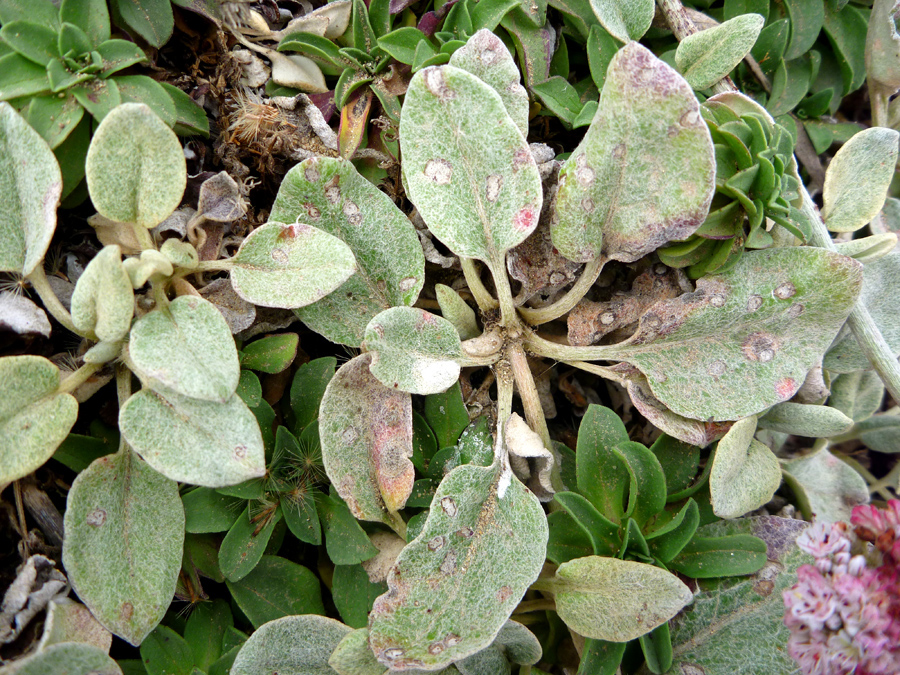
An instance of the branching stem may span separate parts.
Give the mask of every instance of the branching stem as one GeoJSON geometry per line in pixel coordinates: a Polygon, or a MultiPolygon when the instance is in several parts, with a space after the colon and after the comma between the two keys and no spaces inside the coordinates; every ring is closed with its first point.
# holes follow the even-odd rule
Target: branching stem
{"type": "Polygon", "coordinates": [[[78,335],[83,336],[81,332],[77,330],[74,324],[70,313],[62,304],[52,289],[46,276],[43,266],[39,264],[32,273],[27,276],[27,279],[38,294],[47,311],[61,324],[70,331],[78,335]]]}
{"type": "Polygon", "coordinates": [[[103,364],[92,363],[83,365],[62,380],[57,390],[57,393],[70,393],[86,381],[96,372],[102,368],[103,364]]]}
{"type": "Polygon", "coordinates": [[[498,308],[498,303],[490,294],[484,286],[482,282],[474,259],[464,257],[460,256],[461,267],[465,277],[468,286],[479,308],[483,313],[498,308]]]}
{"type": "Polygon", "coordinates": [[[608,259],[601,256],[590,262],[586,265],[580,276],[570,290],[561,298],[552,304],[541,308],[529,308],[523,307],[519,308],[519,313],[530,325],[534,326],[549,322],[565,314],[575,306],[594,284],[608,259]]]}
{"type": "Polygon", "coordinates": [[[527,362],[527,357],[521,343],[515,342],[508,351],[509,361],[524,409],[527,423],[540,437],[545,447],[552,452],[553,448],[544,414],[531,369],[527,362]]]}

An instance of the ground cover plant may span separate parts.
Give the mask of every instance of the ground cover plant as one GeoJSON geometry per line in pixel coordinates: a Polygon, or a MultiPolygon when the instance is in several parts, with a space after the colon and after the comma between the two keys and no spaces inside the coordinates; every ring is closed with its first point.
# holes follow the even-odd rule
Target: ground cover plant
{"type": "Polygon", "coordinates": [[[0,673],[248,674],[523,673],[896,673],[900,668],[897,606],[900,349],[897,166],[900,45],[893,1],[662,0],[214,2],[0,2],[0,185],[8,205],[0,221],[4,354],[0,359],[0,479],[6,512],[0,673]]]}

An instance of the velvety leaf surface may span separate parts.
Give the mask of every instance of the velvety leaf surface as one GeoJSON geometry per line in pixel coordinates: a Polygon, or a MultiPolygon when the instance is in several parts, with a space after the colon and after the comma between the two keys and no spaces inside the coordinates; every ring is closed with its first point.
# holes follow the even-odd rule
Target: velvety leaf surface
{"type": "Polygon", "coordinates": [[[655,6],[652,0],[590,0],[590,4],[597,18],[603,26],[610,34],[621,42],[627,43],[633,40],[637,40],[644,35],[649,28],[655,12],[655,6]]]}
{"type": "Polygon", "coordinates": [[[845,432],[852,426],[853,420],[837,409],[829,406],[802,404],[788,401],[774,406],[759,419],[759,427],[784,433],[813,438],[825,438],[845,432]]]}
{"type": "Polygon", "coordinates": [[[875,0],[867,31],[865,57],[867,75],[886,89],[893,91],[900,87],[900,36],[897,31],[894,15],[895,3],[890,0],[875,0]]]}
{"type": "Polygon", "coordinates": [[[887,190],[894,175],[894,169],[898,155],[898,131],[873,126],[856,134],[840,148],[828,166],[824,183],[822,216],[829,229],[834,232],[852,232],[862,227],[878,215],[887,196],[887,190]]]}
{"type": "Polygon", "coordinates": [[[459,334],[454,326],[447,320],[418,308],[406,307],[396,307],[384,311],[371,320],[366,330],[364,348],[372,354],[370,371],[383,385],[416,394],[433,394],[445,391],[459,378],[460,366],[457,360],[462,356],[459,334]]]}
{"type": "Polygon", "coordinates": [[[672,618],[678,611],[691,602],[692,596],[690,589],[676,576],[659,567],[637,562],[597,556],[590,556],[576,559],[560,565],[553,580],[553,588],[558,613],[571,629],[586,637],[618,642],[634,639],[672,618]]]}
{"type": "Polygon", "coordinates": [[[768,502],[781,483],[781,472],[778,460],[771,450],[753,437],[757,427],[756,416],[751,416],[737,422],[718,443],[710,476],[710,491],[714,514],[722,518],[736,518],[758,508],[768,502]]]}
{"type": "Polygon", "coordinates": [[[730,73],[751,50],[764,24],[764,18],[758,14],[743,14],[711,28],[690,35],[680,42],[676,50],[675,59],[676,65],[687,81],[696,90],[707,89],[730,73]]]}
{"type": "Polygon", "coordinates": [[[667,65],[638,43],[630,43],[618,51],[610,63],[596,115],[587,133],[560,171],[556,221],[551,226],[553,243],[564,256],[578,262],[587,262],[602,254],[616,260],[632,262],[670,241],[689,237],[705,220],[714,191],[715,164],[712,142],[691,87],[674,69],[667,65]]]}
{"type": "Polygon", "coordinates": [[[204,401],[171,394],[163,396],[145,388],[131,397],[120,410],[119,419],[120,430],[131,446],[156,470],[174,480],[210,487],[233,485],[266,474],[263,440],[255,417],[236,395],[223,403],[204,401]]]}
{"type": "Polygon", "coordinates": [[[504,252],[523,241],[537,226],[542,200],[542,189],[537,167],[523,136],[507,113],[503,101],[494,89],[469,72],[448,65],[423,69],[413,77],[406,95],[400,125],[407,191],[431,231],[455,253],[500,265],[504,252]]]}
{"type": "Polygon", "coordinates": [[[134,308],[134,295],[130,279],[122,264],[120,249],[115,244],[105,247],[93,258],[79,278],[71,299],[71,310],[73,322],[78,330],[84,333],[96,335],[101,341],[120,341],[129,331],[134,308]]]}
{"type": "Polygon", "coordinates": [[[51,672],[55,675],[122,675],[122,671],[117,663],[103,650],[93,645],[75,642],[52,645],[24,659],[10,663],[4,670],[5,675],[47,675],[51,672]]]}
{"type": "Polygon", "coordinates": [[[213,303],[193,295],[184,295],[174,299],[166,309],[148,312],[136,322],[131,330],[129,352],[134,371],[149,386],[165,394],[171,393],[206,401],[225,402],[235,393],[240,376],[240,367],[233,337],[224,318],[213,303]]]}
{"type": "Polygon", "coordinates": [[[405,505],[414,483],[414,468],[410,458],[412,454],[412,411],[410,394],[382,385],[370,372],[371,355],[363,354],[345,363],[336,373],[326,389],[321,405],[319,427],[325,469],[335,488],[356,518],[388,523],[394,522],[397,516],[390,516],[405,505]]]}
{"type": "Polygon", "coordinates": [[[340,641],[353,629],[333,619],[315,615],[287,616],[265,624],[253,633],[238,653],[231,670],[231,675],[316,675],[334,675],[335,671],[328,665],[328,660],[340,641]]]}
{"type": "Polygon", "coordinates": [[[117,107],[105,116],[93,136],[87,155],[85,169],[88,187],[93,205],[101,215],[116,221],[131,223],[150,228],[162,222],[180,203],[186,183],[186,165],[181,143],[173,132],[144,104],[126,103],[117,107]]]}
{"type": "Polygon", "coordinates": [[[419,667],[433,670],[476,652],[491,644],[530,584],[536,579],[544,561],[547,537],[546,518],[538,500],[512,475],[508,466],[501,470],[497,462],[489,467],[462,465],[450,472],[439,485],[421,535],[404,548],[388,576],[389,591],[375,602],[370,618],[370,645],[378,660],[394,669],[419,667]]]}
{"type": "Polygon", "coordinates": [[[55,393],[60,383],[59,370],[53,363],[42,357],[30,355],[5,357],[0,360],[0,380],[3,384],[3,390],[0,396],[0,484],[5,484],[29,474],[46,462],[65,439],[76,420],[78,413],[78,403],[71,394],[55,393]]]}
{"type": "Polygon", "coordinates": [[[176,483],[160,475],[128,448],[121,452],[98,459],[76,477],[69,494],[64,520],[65,530],[63,562],[78,596],[105,627],[132,644],[139,645],[163,617],[172,599],[182,561],[184,533],[184,514],[176,483]]]}
{"type": "Polygon", "coordinates": [[[790,247],[746,252],[731,270],[699,279],[696,292],[656,303],[641,318],[638,331],[626,342],[611,347],[593,348],[604,353],[597,358],[623,359],[638,367],[648,380],[654,395],[675,413],[695,419],[732,420],[750,415],[792,397],[847,317],[857,297],[861,282],[861,265],[851,259],[824,250],[805,247],[790,247]]]}
{"type": "Polygon", "coordinates": [[[343,241],[322,230],[299,222],[291,225],[270,221],[252,232],[243,242],[237,254],[232,259],[231,281],[235,291],[244,299],[256,305],[289,309],[305,306],[323,298],[344,283],[356,271],[356,262],[352,251],[343,241]]]}
{"type": "Polygon", "coordinates": [[[0,213],[0,271],[17,272],[23,275],[29,275],[42,260],[47,251],[56,227],[56,209],[62,190],[62,178],[54,155],[42,137],[6,102],[0,102],[0,192],[4,200],[4,207],[0,213]]]}
{"type": "Polygon", "coordinates": [[[527,92],[520,82],[520,73],[513,57],[501,40],[487,29],[481,29],[467,41],[465,45],[452,54],[448,64],[471,73],[496,90],[504,104],[507,112],[523,136],[527,137],[528,129],[529,102],[527,92]]]}
{"type": "Polygon", "coordinates": [[[342,240],[352,251],[356,260],[356,271],[333,293],[313,304],[299,309],[296,313],[310,327],[332,341],[357,347],[362,341],[366,325],[378,313],[393,306],[413,305],[424,283],[424,255],[413,225],[388,197],[358,173],[349,161],[314,157],[290,169],[283,180],[270,215],[271,219],[291,223],[306,222],[342,240]]]}
{"type": "MultiPolygon", "coordinates": [[[[868,485],[863,477],[848,464],[831,454],[826,447],[817,452],[786,462],[783,467],[797,483],[802,490],[817,521],[834,522],[841,521],[850,522],[853,507],[869,502],[868,485]]],[[[795,486],[791,483],[792,490],[795,486]]]]}

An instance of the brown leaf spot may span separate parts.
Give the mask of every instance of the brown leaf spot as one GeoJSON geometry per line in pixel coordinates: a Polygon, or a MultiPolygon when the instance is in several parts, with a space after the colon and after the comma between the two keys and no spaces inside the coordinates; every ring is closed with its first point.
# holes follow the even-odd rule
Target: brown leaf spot
{"type": "Polygon", "coordinates": [[[445,555],[442,561],[439,569],[444,574],[449,575],[454,573],[456,569],[457,554],[455,550],[450,550],[445,555]]]}
{"type": "Polygon", "coordinates": [[[776,287],[773,291],[774,298],[783,299],[787,299],[796,294],[796,289],[793,283],[789,282],[784,282],[776,287]]]}
{"type": "Polygon", "coordinates": [[[448,160],[438,158],[427,161],[424,170],[424,175],[438,185],[446,185],[451,182],[452,170],[452,165],[448,160]]]}
{"type": "Polygon", "coordinates": [[[612,155],[613,159],[618,160],[623,159],[626,153],[626,147],[624,143],[619,143],[613,148],[612,155]]]}
{"type": "Polygon", "coordinates": [[[754,294],[749,297],[747,305],[747,312],[754,312],[758,310],[763,304],[763,300],[761,296],[757,294],[754,294]]]}
{"type": "Polygon", "coordinates": [[[775,585],[773,581],[767,580],[762,580],[754,584],[753,589],[756,593],[764,597],[770,596],[774,589],[775,585]]]}
{"type": "Polygon", "coordinates": [[[340,200],[341,192],[339,184],[340,180],[340,175],[335,175],[325,186],[324,192],[328,203],[335,204],[340,200]]]}
{"type": "Polygon", "coordinates": [[[306,202],[304,205],[308,215],[311,219],[316,220],[320,218],[321,214],[320,210],[314,205],[310,202],[306,202]]]}
{"type": "Polygon", "coordinates": [[[581,206],[586,213],[592,213],[595,208],[595,202],[591,199],[589,197],[585,197],[581,202],[581,206]]]}
{"type": "Polygon", "coordinates": [[[87,524],[94,527],[100,527],[106,522],[107,515],[105,510],[98,508],[89,513],[86,519],[87,524]]]}
{"type": "Polygon", "coordinates": [[[794,319],[798,317],[803,313],[804,309],[804,305],[798,303],[794,303],[788,310],[787,315],[789,318],[794,319]]]}
{"type": "Polygon", "coordinates": [[[504,585],[497,591],[496,596],[498,602],[503,603],[508,600],[512,593],[512,589],[508,586],[504,585]]]}
{"type": "Polygon", "coordinates": [[[775,336],[769,333],[759,331],[748,336],[744,341],[742,345],[742,350],[746,358],[751,361],[764,363],[772,360],[780,346],[775,336]]]}
{"type": "Polygon", "coordinates": [[[441,499],[441,508],[447,515],[451,517],[455,517],[457,513],[457,507],[455,502],[452,497],[447,496],[441,499]]]}
{"type": "Polygon", "coordinates": [[[445,542],[445,537],[441,535],[437,535],[430,540],[427,544],[427,548],[432,552],[436,551],[440,549],[444,546],[445,542]]]}
{"type": "Polygon", "coordinates": [[[529,150],[518,148],[513,155],[513,170],[516,172],[526,166],[534,160],[529,150]]]}
{"type": "Polygon", "coordinates": [[[444,651],[445,647],[443,643],[439,642],[431,643],[427,649],[429,653],[433,655],[437,655],[444,651]]]}
{"type": "Polygon", "coordinates": [[[279,248],[274,248],[270,255],[273,260],[280,265],[286,265],[290,259],[287,254],[284,250],[279,248]]]}
{"type": "Polygon", "coordinates": [[[239,445],[234,448],[233,455],[237,461],[241,461],[247,458],[247,447],[244,445],[239,445]]]}
{"type": "Polygon", "coordinates": [[[474,530],[470,527],[465,527],[456,531],[456,534],[462,538],[466,539],[471,538],[474,534],[474,530]]]}
{"type": "Polygon", "coordinates": [[[343,203],[342,211],[352,225],[357,226],[361,224],[362,218],[359,207],[353,202],[348,200],[343,203]]]}
{"type": "Polygon", "coordinates": [[[307,181],[312,182],[317,182],[320,178],[320,176],[317,165],[317,161],[314,159],[309,160],[305,169],[304,170],[304,175],[307,181]]]}
{"type": "Polygon", "coordinates": [[[709,365],[707,372],[714,377],[718,377],[724,374],[726,370],[726,363],[721,360],[716,360],[709,365]]]}
{"type": "Polygon", "coordinates": [[[133,615],[134,611],[133,603],[126,602],[122,604],[120,611],[120,615],[124,621],[130,621],[133,615]]]}
{"type": "Polygon", "coordinates": [[[425,85],[429,92],[438,98],[441,103],[451,100],[456,97],[456,93],[447,84],[442,67],[430,67],[422,71],[425,85]]]}

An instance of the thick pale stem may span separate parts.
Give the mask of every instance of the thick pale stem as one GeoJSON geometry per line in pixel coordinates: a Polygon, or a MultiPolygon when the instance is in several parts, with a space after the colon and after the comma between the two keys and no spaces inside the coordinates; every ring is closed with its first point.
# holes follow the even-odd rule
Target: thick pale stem
{"type": "Polygon", "coordinates": [[[527,357],[520,343],[516,343],[510,348],[508,353],[510,363],[529,426],[540,436],[545,447],[552,452],[553,446],[549,434],[544,413],[531,370],[527,362],[527,357]]]}
{"type": "Polygon", "coordinates": [[[73,333],[84,336],[81,332],[76,329],[69,312],[62,304],[52,289],[47,278],[42,265],[39,264],[32,273],[28,275],[27,279],[38,294],[42,301],[46,310],[61,324],[73,333]]]}
{"type": "Polygon", "coordinates": [[[561,298],[549,306],[535,309],[523,307],[519,308],[519,313],[532,326],[539,325],[553,320],[565,314],[575,306],[594,284],[602,270],[607,259],[602,256],[586,264],[582,273],[570,290],[561,298]]]}
{"type": "Polygon", "coordinates": [[[495,366],[495,374],[497,383],[498,393],[497,440],[494,450],[494,462],[505,462],[504,452],[505,453],[503,428],[511,414],[513,397],[514,381],[514,376],[508,363],[502,360],[495,366]]]}
{"type": "Polygon", "coordinates": [[[86,381],[96,372],[102,368],[103,364],[85,364],[63,379],[57,389],[57,393],[70,393],[86,381]]]}
{"type": "Polygon", "coordinates": [[[591,363],[575,361],[567,364],[582,370],[616,382],[623,386],[627,384],[626,378],[610,368],[591,363]]]}
{"type": "MultiPolygon", "coordinates": [[[[883,381],[894,400],[900,401],[900,364],[864,305],[858,301],[847,319],[847,323],[854,335],[861,349],[883,381]]],[[[813,245],[833,251],[837,250],[829,232],[805,187],[801,184],[802,205],[801,210],[813,225],[810,241],[813,245]]]]}
{"type": "Polygon", "coordinates": [[[399,536],[405,541],[407,540],[407,524],[397,512],[389,512],[389,517],[392,522],[388,524],[395,532],[399,536]]]}
{"type": "Polygon", "coordinates": [[[483,313],[498,308],[498,303],[490,294],[484,286],[474,260],[470,258],[460,257],[461,266],[468,286],[479,308],[483,313]]]}
{"type": "Polygon", "coordinates": [[[493,264],[489,266],[495,285],[501,312],[501,325],[508,329],[513,329],[521,325],[517,312],[511,291],[509,280],[506,274],[504,263],[502,261],[498,264],[493,264]]]}
{"type": "Polygon", "coordinates": [[[147,228],[137,224],[132,223],[132,229],[142,250],[156,250],[156,246],[151,234],[147,228]]]}
{"type": "Polygon", "coordinates": [[[884,127],[890,127],[889,118],[889,104],[890,92],[887,91],[876,82],[870,79],[868,83],[868,87],[871,109],[871,113],[873,126],[884,127]]]}
{"type": "Polygon", "coordinates": [[[601,360],[620,360],[621,345],[605,345],[585,347],[557,344],[531,333],[525,340],[525,346],[528,351],[540,356],[563,362],[575,362],[601,360]]]}
{"type": "Polygon", "coordinates": [[[687,14],[680,0],[657,0],[657,4],[664,16],[668,25],[679,42],[698,31],[694,23],[687,14]]]}

